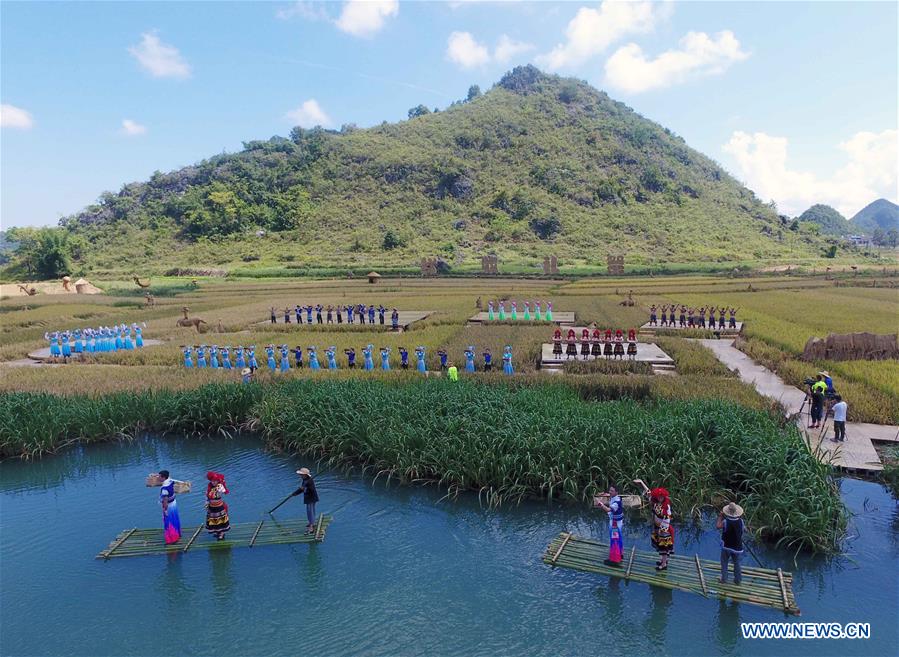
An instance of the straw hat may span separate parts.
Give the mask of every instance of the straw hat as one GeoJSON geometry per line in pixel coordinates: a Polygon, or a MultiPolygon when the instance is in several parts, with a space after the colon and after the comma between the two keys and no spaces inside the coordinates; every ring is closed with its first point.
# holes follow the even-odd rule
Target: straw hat
{"type": "Polygon", "coordinates": [[[251,369],[249,368],[243,368],[241,372],[241,374],[245,376],[246,375],[251,374],[251,369]]]}
{"type": "Polygon", "coordinates": [[[825,377],[829,377],[830,376],[828,371],[824,370],[821,371],[817,373],[825,377]]]}
{"type": "Polygon", "coordinates": [[[303,476],[303,475],[310,476],[311,476],[311,473],[309,469],[305,467],[302,468],[296,471],[296,474],[303,476]]]}
{"type": "Polygon", "coordinates": [[[730,502],[722,508],[722,512],[727,518],[734,519],[740,518],[744,512],[743,508],[734,502],[730,502]]]}

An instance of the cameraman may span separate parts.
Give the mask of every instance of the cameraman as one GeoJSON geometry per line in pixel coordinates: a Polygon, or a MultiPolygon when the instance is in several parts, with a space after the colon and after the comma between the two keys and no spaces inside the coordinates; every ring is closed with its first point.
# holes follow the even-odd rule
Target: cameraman
{"type": "MultiPolygon", "coordinates": [[[[808,428],[813,429],[820,427],[824,409],[825,394],[827,390],[827,385],[824,380],[824,377],[819,373],[816,377],[815,381],[810,384],[808,394],[811,400],[810,418],[811,422],[808,428]]],[[[810,381],[810,378],[805,381],[810,381]]]]}

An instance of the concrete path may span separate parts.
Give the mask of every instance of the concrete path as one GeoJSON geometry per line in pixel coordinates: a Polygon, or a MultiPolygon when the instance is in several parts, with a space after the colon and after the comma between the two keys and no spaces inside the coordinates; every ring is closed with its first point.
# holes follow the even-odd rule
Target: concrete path
{"type": "MultiPolygon", "coordinates": [[[[879,471],[883,469],[880,459],[873,445],[873,441],[899,443],[899,426],[849,422],[846,426],[846,442],[838,443],[833,441],[832,421],[827,420],[823,434],[820,429],[807,429],[809,408],[807,404],[797,422],[805,437],[807,442],[813,449],[818,448],[822,451],[822,459],[832,459],[833,464],[844,469],[872,471],[879,471]]],[[[788,385],[774,373],[757,363],[733,346],[733,340],[696,340],[713,352],[717,358],[731,370],[737,372],[743,381],[753,384],[760,394],[779,401],[785,408],[788,416],[797,414],[803,406],[805,393],[796,387],[788,385]]]]}

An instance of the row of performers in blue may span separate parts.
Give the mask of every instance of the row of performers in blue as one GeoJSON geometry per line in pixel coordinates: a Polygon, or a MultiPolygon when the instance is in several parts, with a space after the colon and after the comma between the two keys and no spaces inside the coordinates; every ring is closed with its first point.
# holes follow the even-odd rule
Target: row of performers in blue
{"type": "MultiPolygon", "coordinates": [[[[304,315],[307,324],[335,324],[344,324],[344,314],[348,324],[358,323],[365,324],[367,319],[369,324],[375,324],[375,315],[377,314],[379,324],[384,325],[387,308],[382,305],[377,306],[361,304],[355,305],[338,306],[317,304],[318,305],[297,305],[292,309],[286,306],[283,311],[283,321],[286,325],[291,323],[291,314],[295,317],[296,324],[303,324],[304,315]]],[[[392,328],[397,330],[399,322],[399,311],[394,307],[390,314],[392,328]]],[[[276,325],[278,313],[275,307],[271,307],[270,323],[276,325]]]]}
{"type": "MultiPolygon", "coordinates": [[[[252,372],[259,368],[254,346],[238,348],[199,345],[195,346],[182,346],[183,363],[186,368],[239,369],[248,369],[252,372]],[[232,350],[236,360],[231,360],[232,350]]],[[[298,346],[291,350],[287,345],[276,346],[271,344],[265,348],[267,366],[273,372],[305,367],[307,362],[310,370],[323,369],[319,360],[317,348],[313,346],[307,348],[305,362],[303,348],[298,346]],[[291,366],[291,354],[295,362],[291,366]]],[[[374,370],[374,346],[369,343],[362,350],[362,370],[374,370]]],[[[465,361],[464,372],[477,372],[475,347],[469,346],[464,352],[465,361]]],[[[504,373],[510,375],[514,373],[511,345],[506,345],[503,350],[502,359],[504,373]]],[[[326,366],[329,370],[339,369],[336,347],[332,346],[325,350],[326,366]]],[[[421,372],[427,371],[425,346],[417,346],[414,351],[416,358],[416,369],[421,372]]],[[[391,348],[383,346],[380,350],[380,370],[391,371],[391,348]]],[[[357,355],[355,348],[343,349],[346,360],[346,368],[356,369],[357,355]]],[[[493,366],[493,356],[489,348],[482,351],[483,371],[491,371],[493,366]]],[[[409,351],[404,347],[399,347],[400,369],[409,369],[409,351]]],[[[437,351],[442,370],[447,370],[450,364],[447,352],[442,349],[437,351]]]]}
{"type": "Polygon", "coordinates": [[[505,301],[500,300],[495,306],[493,301],[488,301],[487,307],[488,321],[498,320],[503,321],[508,319],[515,320],[522,319],[525,321],[553,321],[552,301],[545,302],[545,315],[542,310],[540,301],[533,301],[534,311],[532,316],[531,309],[531,304],[528,300],[523,302],[524,313],[519,317],[517,302],[513,300],[510,303],[510,311],[507,315],[505,301]]]}
{"type": "MultiPolygon", "coordinates": [[[[626,343],[622,329],[616,329],[613,336],[613,329],[607,329],[603,332],[598,328],[593,328],[592,332],[587,328],[582,328],[579,340],[573,328],[569,328],[564,339],[566,346],[566,360],[573,358],[577,359],[578,353],[578,341],[580,345],[580,354],[583,360],[587,360],[588,356],[622,359],[626,355],[631,361],[637,358],[637,345],[636,330],[632,328],[628,330],[626,343]]],[[[558,358],[562,355],[563,334],[561,329],[557,328],[553,334],[553,355],[558,358]]]]}
{"type": "Polygon", "coordinates": [[[714,328],[723,329],[728,325],[732,330],[736,328],[736,315],[739,309],[732,307],[727,308],[723,307],[705,306],[697,308],[674,304],[658,306],[654,304],[650,306],[650,314],[649,325],[688,328],[714,328]],[[705,319],[708,314],[708,321],[705,319]],[[661,318],[659,322],[659,312],[661,318]]]}
{"type": "Polygon", "coordinates": [[[44,339],[48,341],[50,349],[50,355],[53,360],[61,359],[65,362],[73,356],[81,356],[85,354],[112,352],[123,350],[130,350],[143,347],[143,338],[142,327],[135,323],[128,325],[124,324],[105,327],[78,329],[45,333],[44,339]]]}

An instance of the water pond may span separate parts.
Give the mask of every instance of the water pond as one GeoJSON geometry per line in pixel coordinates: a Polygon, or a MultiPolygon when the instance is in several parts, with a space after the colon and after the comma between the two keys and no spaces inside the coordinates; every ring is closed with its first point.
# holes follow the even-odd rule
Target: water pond
{"type": "MultiPolygon", "coordinates": [[[[179,499],[183,524],[192,526],[203,520],[202,495],[197,493],[207,468],[227,474],[232,522],[253,522],[297,485],[294,470],[305,463],[297,457],[267,453],[256,439],[146,438],[132,443],[95,445],[32,462],[8,461],[0,464],[0,654],[5,656],[244,655],[549,655],[896,655],[899,545],[899,509],[881,485],[846,479],[841,484],[845,501],[854,514],[845,558],[809,558],[759,546],[755,553],[766,566],[792,570],[803,621],[871,622],[873,636],[869,640],[799,641],[744,640],[740,636],[740,622],[797,620],[763,608],[706,600],[699,596],[547,567],[539,559],[550,539],[563,529],[605,537],[605,517],[588,509],[534,502],[497,510],[483,508],[474,494],[447,501],[436,488],[388,486],[361,476],[323,471],[317,477],[322,510],[335,516],[324,543],[104,560],[93,559],[122,528],[158,526],[157,490],[143,487],[145,473],[167,467],[176,478],[193,480],[196,491],[179,499]]],[[[709,518],[702,527],[691,523],[678,528],[678,551],[717,558],[718,539],[709,518]]],[[[625,540],[648,548],[648,523],[639,515],[630,517],[625,540]]],[[[300,517],[304,510],[295,498],[275,514],[280,518],[300,517]]]]}

